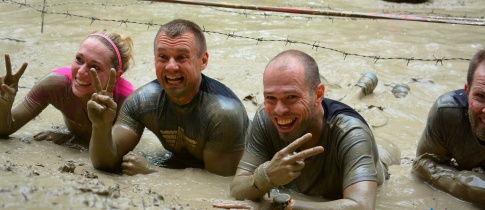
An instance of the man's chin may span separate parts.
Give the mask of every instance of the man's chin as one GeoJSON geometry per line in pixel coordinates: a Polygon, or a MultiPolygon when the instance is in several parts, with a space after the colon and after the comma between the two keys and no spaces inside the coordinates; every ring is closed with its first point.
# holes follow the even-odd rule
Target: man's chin
{"type": "Polygon", "coordinates": [[[302,136],[300,135],[299,137],[296,133],[292,132],[284,132],[278,131],[280,139],[286,142],[290,142],[290,143],[294,141],[298,138],[302,136]]]}

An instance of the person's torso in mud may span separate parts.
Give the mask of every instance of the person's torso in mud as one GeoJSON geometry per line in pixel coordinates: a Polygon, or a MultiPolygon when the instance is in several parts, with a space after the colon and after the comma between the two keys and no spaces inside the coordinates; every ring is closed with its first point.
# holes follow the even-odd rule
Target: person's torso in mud
{"type": "MultiPolygon", "coordinates": [[[[72,81],[71,69],[66,67],[57,69],[42,78],[29,92],[22,102],[32,115],[36,116],[50,104],[60,111],[63,115],[66,127],[76,137],[81,141],[85,141],[88,142],[91,135],[92,127],[87,114],[87,104],[73,94],[71,89],[72,81]]],[[[117,105],[119,110],[124,100],[134,91],[134,87],[129,82],[122,78],[119,78],[116,82],[115,89],[113,93],[113,98],[117,105]]]]}
{"type": "MultiPolygon", "coordinates": [[[[141,136],[145,127],[154,133],[159,139],[165,149],[173,153],[173,157],[184,164],[182,167],[191,167],[204,168],[203,157],[204,150],[212,152],[230,152],[243,150],[246,133],[249,122],[246,111],[242,103],[232,91],[221,83],[203,75],[202,80],[198,93],[190,103],[182,106],[173,104],[156,79],[135,91],[127,100],[123,106],[117,123],[127,126],[141,136]]],[[[163,163],[153,163],[157,165],[166,165],[163,163]]]]}
{"type": "Polygon", "coordinates": [[[449,92],[439,97],[431,109],[428,116],[428,122],[422,136],[420,148],[423,151],[428,151],[438,156],[441,161],[449,161],[453,158],[456,162],[460,170],[470,170],[476,167],[485,168],[485,146],[480,144],[471,128],[468,113],[468,102],[466,93],[464,89],[449,92]]]}
{"type": "MultiPolygon", "coordinates": [[[[348,106],[340,102],[325,98],[322,102],[325,111],[322,132],[318,145],[324,146],[325,152],[305,159],[305,166],[301,171],[300,176],[284,186],[304,194],[314,196],[322,196],[329,199],[341,199],[343,196],[343,189],[352,184],[361,181],[375,181],[379,184],[383,183],[388,176],[386,167],[380,162],[376,143],[373,135],[365,120],[356,112],[348,106]]],[[[256,167],[271,159],[277,152],[286,147],[289,143],[279,139],[278,131],[264,109],[264,107],[260,107],[257,111],[250,131],[248,135],[246,149],[244,154],[238,167],[250,171],[255,171],[256,167]]]]}

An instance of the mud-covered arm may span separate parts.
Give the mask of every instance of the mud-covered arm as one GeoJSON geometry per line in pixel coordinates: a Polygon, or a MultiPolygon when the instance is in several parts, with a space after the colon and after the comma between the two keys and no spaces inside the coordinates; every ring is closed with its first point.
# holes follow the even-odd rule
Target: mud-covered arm
{"type": "Polygon", "coordinates": [[[233,176],[236,172],[237,166],[244,152],[244,146],[249,124],[249,120],[246,112],[243,106],[238,101],[232,100],[228,100],[218,103],[220,104],[224,104],[224,107],[219,106],[207,111],[207,118],[210,119],[209,125],[197,125],[206,129],[209,135],[202,154],[202,158],[207,171],[222,176],[233,176]]]}
{"type": "Polygon", "coordinates": [[[460,199],[485,207],[485,201],[483,198],[485,195],[485,175],[479,172],[464,170],[460,170],[446,163],[441,162],[434,155],[426,153],[416,158],[413,163],[413,168],[412,172],[421,179],[440,190],[450,194],[460,199]]]}
{"type": "Polygon", "coordinates": [[[208,151],[203,151],[203,156],[205,168],[208,172],[223,176],[232,176],[236,173],[237,166],[243,154],[243,150],[238,151],[221,153],[217,153],[208,151]]]}
{"type": "Polygon", "coordinates": [[[305,209],[309,210],[326,209],[347,209],[370,210],[375,209],[375,205],[377,190],[377,182],[373,181],[362,181],[353,184],[344,189],[343,194],[343,198],[337,200],[321,202],[315,201],[303,201],[295,199],[291,205],[291,209],[305,209]]]}
{"type": "Polygon", "coordinates": [[[6,70],[6,75],[0,78],[0,136],[5,137],[16,131],[24,125],[33,118],[36,116],[34,114],[29,112],[22,102],[18,104],[12,109],[16,94],[18,90],[18,84],[21,77],[26,69],[28,64],[24,63],[18,71],[13,75],[11,65],[9,54],[5,54],[6,70]]]}
{"type": "MultiPolygon", "coordinates": [[[[115,84],[115,73],[114,69],[111,69],[110,76],[106,90],[102,90],[96,71],[91,68],[91,73],[96,86],[96,93],[93,94],[87,105],[88,115],[92,123],[92,131],[89,149],[91,160],[94,167],[98,169],[113,172],[118,170],[121,166],[123,156],[134,148],[140,139],[140,136],[128,127],[122,124],[115,124],[112,128],[112,126],[117,114],[117,105],[113,98],[113,92],[115,84]]],[[[122,118],[124,113],[120,113],[122,118]]]]}

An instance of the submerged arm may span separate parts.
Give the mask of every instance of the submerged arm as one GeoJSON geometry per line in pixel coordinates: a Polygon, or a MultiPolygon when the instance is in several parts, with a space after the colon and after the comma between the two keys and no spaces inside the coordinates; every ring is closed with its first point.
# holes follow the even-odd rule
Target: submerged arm
{"type": "Polygon", "coordinates": [[[426,182],[435,187],[458,198],[477,204],[481,206],[485,206],[485,201],[483,198],[485,195],[485,175],[479,172],[464,170],[460,170],[448,164],[441,162],[433,155],[426,153],[414,159],[412,172],[417,176],[426,182]]]}

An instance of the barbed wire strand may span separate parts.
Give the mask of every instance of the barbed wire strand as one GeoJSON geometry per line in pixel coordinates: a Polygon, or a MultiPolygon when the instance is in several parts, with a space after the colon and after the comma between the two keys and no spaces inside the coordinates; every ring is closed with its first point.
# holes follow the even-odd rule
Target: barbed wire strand
{"type": "MultiPolygon", "coordinates": [[[[217,31],[206,30],[204,26],[202,26],[202,31],[208,35],[215,34],[226,36],[226,40],[229,40],[229,38],[238,38],[252,40],[256,41],[256,45],[263,42],[281,42],[285,43],[285,46],[293,44],[299,44],[309,46],[317,52],[319,48],[326,50],[342,54],[344,60],[349,56],[373,59],[375,64],[380,60],[402,60],[407,61],[405,65],[409,65],[410,61],[435,62],[436,66],[439,62],[442,66],[444,61],[471,61],[467,58],[438,58],[433,55],[433,59],[420,58],[410,57],[412,58],[402,57],[387,57],[371,55],[367,55],[352,53],[337,49],[320,45],[320,42],[318,41],[311,43],[301,41],[291,40],[287,34],[286,39],[270,39],[262,37],[252,37],[239,35],[234,31],[229,33],[217,31]]],[[[128,24],[132,24],[147,25],[147,30],[151,27],[156,26],[160,26],[163,24],[157,24],[152,21],[146,23],[142,22],[130,21],[127,19],[123,20],[109,19],[104,19],[92,16],[86,16],[74,14],[68,11],[64,12],[50,12],[46,10],[41,10],[34,7],[28,4],[22,3],[6,0],[1,0],[4,2],[16,3],[21,6],[27,7],[44,14],[62,15],[66,17],[75,17],[87,19],[91,20],[90,25],[92,25],[95,21],[118,22],[128,28],[128,24]]],[[[0,38],[0,40],[10,40],[20,42],[25,42],[17,39],[5,38],[0,38]]]]}
{"type": "Polygon", "coordinates": [[[382,19],[409,21],[430,22],[435,23],[458,24],[462,25],[485,26],[485,20],[473,18],[464,18],[458,19],[447,17],[422,16],[410,15],[402,15],[389,13],[385,14],[379,13],[370,13],[347,11],[320,10],[308,8],[279,7],[248,5],[240,5],[224,3],[216,3],[199,1],[179,0],[143,0],[147,1],[169,3],[173,3],[195,5],[218,7],[238,9],[243,9],[265,11],[289,13],[316,15],[331,16],[346,17],[357,18],[382,19]]]}

